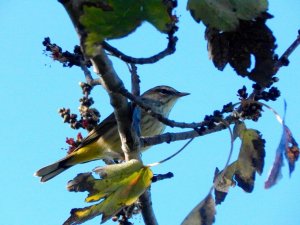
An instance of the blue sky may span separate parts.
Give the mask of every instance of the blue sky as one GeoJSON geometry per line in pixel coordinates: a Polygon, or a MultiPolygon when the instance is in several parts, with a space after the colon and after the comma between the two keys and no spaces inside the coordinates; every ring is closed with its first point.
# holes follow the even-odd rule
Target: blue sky
{"type": "MultiPolygon", "coordinates": [[[[91,171],[95,166],[102,165],[102,161],[77,166],[42,185],[33,174],[39,168],[55,161],[65,155],[65,138],[75,136],[76,132],[63,123],[57,112],[59,107],[70,107],[75,113],[81,93],[78,83],[84,79],[82,72],[77,68],[66,69],[43,54],[42,40],[47,36],[65,49],[71,51],[78,42],[77,36],[63,7],[56,1],[11,1],[0,1],[0,50],[1,79],[0,84],[2,105],[1,118],[2,129],[0,129],[2,161],[0,166],[2,173],[1,185],[0,218],[3,225],[51,225],[62,224],[68,217],[71,208],[88,206],[84,203],[85,193],[68,193],[65,187],[67,182],[81,172],[91,171]]],[[[206,114],[210,114],[216,109],[221,109],[225,103],[237,101],[236,91],[244,85],[250,88],[252,83],[235,75],[228,66],[224,72],[217,71],[207,57],[206,44],[203,37],[204,26],[195,23],[185,9],[185,1],[180,1],[177,11],[180,21],[179,40],[176,53],[156,64],[139,67],[139,73],[142,80],[141,87],[143,91],[160,84],[167,84],[181,91],[191,92],[190,96],[183,98],[175,107],[170,116],[173,120],[190,122],[201,121],[206,114]]],[[[175,178],[155,183],[152,187],[153,204],[160,225],[179,224],[193,207],[205,197],[211,185],[215,168],[224,166],[230,145],[228,132],[224,131],[194,140],[185,151],[170,161],[153,169],[155,173],[174,172],[175,178]]],[[[286,224],[297,225],[300,221],[298,216],[300,197],[299,191],[300,183],[298,165],[290,180],[285,166],[282,179],[278,185],[269,190],[264,190],[263,185],[273,161],[275,151],[280,139],[281,128],[269,111],[265,111],[259,123],[247,122],[247,126],[261,131],[266,141],[266,159],[264,173],[256,179],[255,189],[252,194],[247,194],[238,188],[231,189],[226,201],[217,207],[216,225],[263,225],[267,224],[278,225],[286,224]]],[[[281,81],[275,85],[281,90],[282,95],[276,103],[268,103],[280,113],[283,113],[283,99],[288,102],[287,123],[298,141],[300,136],[300,123],[299,119],[300,49],[290,57],[291,64],[277,73],[281,81]]],[[[279,56],[296,37],[300,22],[300,5],[298,1],[288,0],[283,3],[279,1],[270,1],[269,12],[276,17],[268,22],[276,37],[278,46],[277,51],[279,56]]],[[[164,48],[166,41],[165,36],[160,34],[150,24],[144,24],[137,32],[125,39],[110,42],[129,54],[136,56],[148,56],[164,48]]],[[[151,163],[166,157],[180,148],[185,142],[178,142],[154,147],[143,155],[144,163],[151,163]]],[[[112,110],[104,90],[98,87],[92,92],[97,106],[104,119],[112,110]]],[[[130,79],[126,64],[113,60],[117,72],[124,81],[125,85],[130,88],[130,79]]],[[[84,224],[99,224],[100,218],[96,218],[84,224]]],[[[136,216],[135,224],[142,224],[142,219],[136,216]]],[[[238,154],[238,142],[235,146],[234,157],[238,154]]],[[[116,224],[111,221],[106,224],[116,224]]]]}

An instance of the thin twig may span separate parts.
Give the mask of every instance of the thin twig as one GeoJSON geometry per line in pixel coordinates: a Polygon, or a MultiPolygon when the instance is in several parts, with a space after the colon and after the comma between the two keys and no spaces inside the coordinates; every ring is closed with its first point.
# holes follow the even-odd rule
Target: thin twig
{"type": "Polygon", "coordinates": [[[182,151],[192,142],[194,138],[192,138],[186,142],[180,149],[173,154],[168,157],[164,159],[159,161],[159,162],[152,163],[147,165],[147,166],[151,167],[156,166],[165,162],[171,159],[177,155],[182,151]]]}
{"type": "Polygon", "coordinates": [[[282,66],[287,66],[289,62],[288,59],[290,56],[300,44],[300,30],[298,30],[298,35],[295,41],[290,45],[279,59],[275,65],[275,69],[276,73],[282,66]]]}
{"type": "Polygon", "coordinates": [[[158,174],[153,176],[152,179],[152,183],[166,179],[169,179],[173,177],[175,175],[171,172],[169,172],[165,174],[158,174]]]}
{"type": "Polygon", "coordinates": [[[81,66],[84,64],[85,66],[89,67],[91,66],[91,62],[89,60],[85,60],[83,55],[79,47],[80,46],[75,46],[74,49],[74,53],[70,53],[69,51],[63,51],[61,47],[54,43],[52,43],[49,37],[46,37],[43,42],[43,45],[46,47],[45,52],[50,52],[51,54],[52,59],[59,62],[63,64],[64,67],[81,66]]]}
{"type": "Polygon", "coordinates": [[[93,86],[100,85],[101,85],[100,79],[95,79],[93,78],[91,73],[90,71],[83,61],[81,61],[81,65],[80,67],[84,73],[87,84],[88,84],[93,87],[93,86]]]}
{"type": "Polygon", "coordinates": [[[132,87],[132,91],[131,91],[134,96],[140,96],[140,80],[139,76],[137,72],[137,66],[134,64],[130,64],[131,81],[132,87]]]}
{"type": "Polygon", "coordinates": [[[165,50],[164,50],[159,53],[147,58],[137,58],[129,56],[123,53],[119,50],[110,45],[106,42],[104,41],[102,44],[103,48],[109,52],[113,55],[117,57],[123,61],[128,63],[137,64],[152,64],[160,60],[169,55],[173,54],[176,50],[176,43],[178,39],[178,38],[173,36],[173,34],[169,34],[168,40],[168,44],[165,50]]]}
{"type": "MultiPolygon", "coordinates": [[[[142,137],[141,140],[141,146],[143,147],[155,145],[163,143],[168,143],[181,140],[185,140],[197,137],[206,135],[208,134],[217,132],[223,130],[227,128],[224,124],[220,123],[212,128],[204,130],[205,131],[199,132],[195,131],[195,130],[183,132],[170,133],[170,132],[155,136],[149,137],[142,137]]],[[[233,124],[239,119],[235,117],[230,115],[224,119],[228,124],[233,124]]]]}
{"type": "MultiPolygon", "coordinates": [[[[225,176],[225,172],[226,173],[229,166],[230,161],[233,153],[234,142],[234,138],[235,140],[231,127],[230,129],[230,124],[226,123],[228,122],[224,120],[222,122],[225,124],[229,131],[230,135],[230,148],[229,152],[224,168],[221,173],[220,176],[221,176],[223,180],[225,176]]],[[[214,186],[213,184],[213,188],[215,188],[214,186]]]]}

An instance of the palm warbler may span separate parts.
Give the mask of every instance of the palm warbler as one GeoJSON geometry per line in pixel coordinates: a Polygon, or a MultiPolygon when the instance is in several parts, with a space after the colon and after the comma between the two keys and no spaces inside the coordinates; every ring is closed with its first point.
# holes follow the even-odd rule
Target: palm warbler
{"type": "MultiPolygon", "coordinates": [[[[78,147],[71,153],[64,158],[37,171],[34,175],[41,177],[41,181],[44,182],[54,177],[69,168],[77,164],[84,163],[95,160],[107,158],[120,159],[124,158],[121,147],[121,143],[115,118],[113,113],[105,119],[91,131],[78,147]]],[[[147,91],[141,96],[142,100],[150,106],[153,111],[167,117],[179,97],[188,95],[188,93],[180,92],[169,86],[157,86],[147,91]]],[[[141,135],[144,137],[157,135],[162,133],[166,126],[141,109],[141,135]]]]}

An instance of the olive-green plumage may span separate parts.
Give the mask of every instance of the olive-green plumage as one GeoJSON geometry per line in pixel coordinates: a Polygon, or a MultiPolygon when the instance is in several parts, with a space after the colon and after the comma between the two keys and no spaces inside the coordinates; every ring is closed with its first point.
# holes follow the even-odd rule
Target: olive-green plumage
{"type": "MultiPolygon", "coordinates": [[[[37,171],[34,175],[41,177],[41,181],[44,182],[54,177],[69,168],[75,165],[99,159],[109,158],[118,159],[123,159],[123,153],[121,147],[121,143],[114,114],[111,114],[92,130],[77,148],[71,153],[64,158],[37,171]]],[[[167,117],[179,97],[188,95],[188,93],[182,93],[168,86],[157,86],[147,91],[141,96],[143,101],[151,107],[153,111],[167,117]]],[[[141,136],[147,137],[148,136],[152,136],[160,134],[164,131],[165,125],[142,110],[141,115],[141,136]]]]}

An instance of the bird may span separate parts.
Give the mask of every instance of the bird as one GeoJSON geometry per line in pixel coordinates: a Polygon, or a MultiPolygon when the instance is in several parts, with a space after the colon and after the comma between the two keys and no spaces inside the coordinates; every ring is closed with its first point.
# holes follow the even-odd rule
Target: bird
{"type": "MultiPolygon", "coordinates": [[[[112,113],[95,127],[82,141],[76,149],[60,160],[54,163],[40,169],[33,175],[40,177],[41,182],[46,182],[64,171],[75,165],[101,159],[125,159],[121,147],[121,142],[118,131],[117,122],[113,113],[112,113]]],[[[189,94],[185,92],[180,92],[170,86],[162,85],[150,89],[140,96],[142,101],[150,106],[152,111],[167,118],[170,112],[178,99],[189,94]]],[[[144,137],[154,136],[163,133],[166,126],[155,118],[150,115],[145,110],[141,110],[141,120],[140,122],[141,136],[144,137]]],[[[148,148],[143,148],[142,152],[148,148]]]]}

